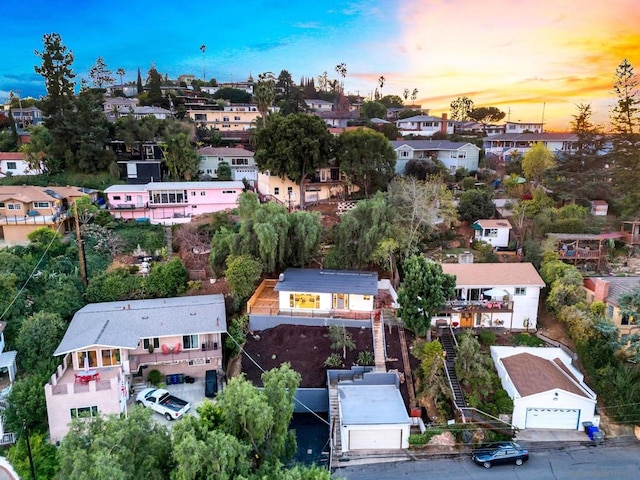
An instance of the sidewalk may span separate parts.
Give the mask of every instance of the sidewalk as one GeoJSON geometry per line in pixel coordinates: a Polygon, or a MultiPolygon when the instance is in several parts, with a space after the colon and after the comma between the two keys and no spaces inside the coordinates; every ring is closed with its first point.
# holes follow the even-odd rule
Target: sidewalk
{"type": "Polygon", "coordinates": [[[539,442],[551,442],[555,441],[566,442],[578,442],[589,441],[589,438],[583,430],[569,430],[529,429],[519,430],[514,441],[539,442]]]}

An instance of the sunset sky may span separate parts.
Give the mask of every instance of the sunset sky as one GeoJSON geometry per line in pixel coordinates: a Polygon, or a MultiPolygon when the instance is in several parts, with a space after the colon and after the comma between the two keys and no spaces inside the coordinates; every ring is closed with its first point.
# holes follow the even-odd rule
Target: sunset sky
{"type": "Polygon", "coordinates": [[[578,103],[591,103],[597,123],[607,124],[609,108],[615,98],[611,92],[616,68],[625,57],[640,72],[640,0],[486,0],[445,0],[261,1],[188,3],[114,0],[108,3],[91,0],[33,0],[29,2],[3,1],[0,8],[6,31],[0,47],[0,101],[4,101],[12,90],[24,97],[45,95],[43,78],[34,73],[34,65],[41,63],[33,50],[42,50],[42,35],[54,32],[61,34],[64,43],[75,55],[74,69],[80,81],[99,55],[113,72],[120,66],[126,70],[125,80],[135,80],[139,66],[144,76],[152,62],[161,73],[175,79],[180,73],[223,82],[245,80],[262,72],[288,70],[297,83],[303,77],[316,77],[326,71],[331,78],[339,78],[334,66],[344,61],[348,72],[344,82],[346,91],[371,96],[381,75],[387,79],[381,93],[402,95],[404,88],[419,90],[417,102],[436,116],[448,112],[450,102],[460,96],[469,96],[477,106],[498,106],[512,121],[545,122],[548,130],[567,130],[578,103]],[[204,54],[200,51],[201,44],[207,45],[204,54]]]}

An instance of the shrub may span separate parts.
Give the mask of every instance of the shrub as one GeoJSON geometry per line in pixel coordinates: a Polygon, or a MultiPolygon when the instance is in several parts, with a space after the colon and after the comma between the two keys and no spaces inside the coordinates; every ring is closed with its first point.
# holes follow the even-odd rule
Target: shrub
{"type": "Polygon", "coordinates": [[[361,351],[358,355],[356,363],[357,363],[357,365],[363,366],[374,365],[375,362],[374,355],[371,351],[361,351]]]}
{"type": "Polygon", "coordinates": [[[496,340],[496,336],[494,332],[490,330],[483,330],[479,333],[478,337],[479,343],[485,346],[490,346],[495,344],[496,340]]]}
{"type": "Polygon", "coordinates": [[[149,372],[148,377],[148,381],[153,385],[157,387],[159,387],[161,384],[163,380],[163,374],[158,370],[154,369],[149,372]]]}
{"type": "Polygon", "coordinates": [[[442,434],[445,430],[441,428],[430,428],[423,433],[417,434],[413,434],[409,436],[409,444],[412,445],[418,446],[422,445],[426,445],[434,436],[442,434]]]}
{"type": "Polygon", "coordinates": [[[534,347],[543,346],[544,342],[535,336],[531,334],[525,333],[519,333],[514,337],[513,344],[515,346],[527,346],[534,347]]]}
{"type": "Polygon", "coordinates": [[[324,362],[324,366],[330,368],[334,368],[343,367],[344,365],[342,359],[340,355],[336,353],[333,353],[329,355],[329,356],[324,362]]]}
{"type": "Polygon", "coordinates": [[[246,315],[234,318],[229,323],[227,331],[228,335],[225,340],[225,346],[229,356],[234,356],[239,353],[246,340],[246,336],[248,329],[249,316],[246,315]]]}

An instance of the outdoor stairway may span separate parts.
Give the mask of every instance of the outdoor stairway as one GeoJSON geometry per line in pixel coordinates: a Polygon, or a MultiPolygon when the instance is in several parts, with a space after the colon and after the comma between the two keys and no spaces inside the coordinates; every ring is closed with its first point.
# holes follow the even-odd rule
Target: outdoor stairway
{"type": "Polygon", "coordinates": [[[332,440],[331,445],[331,462],[334,462],[338,458],[342,456],[341,435],[339,421],[339,406],[337,385],[329,385],[329,408],[331,425],[330,426],[330,436],[332,440]]]}
{"type": "Polygon", "coordinates": [[[381,312],[374,315],[373,324],[373,343],[375,366],[375,370],[378,372],[386,372],[385,354],[384,337],[382,317],[381,312]]]}
{"type": "Polygon", "coordinates": [[[467,407],[467,403],[456,375],[454,362],[456,357],[456,351],[453,336],[449,328],[441,328],[439,332],[439,339],[446,353],[445,362],[446,371],[454,397],[454,401],[457,408],[461,409],[467,407]]]}

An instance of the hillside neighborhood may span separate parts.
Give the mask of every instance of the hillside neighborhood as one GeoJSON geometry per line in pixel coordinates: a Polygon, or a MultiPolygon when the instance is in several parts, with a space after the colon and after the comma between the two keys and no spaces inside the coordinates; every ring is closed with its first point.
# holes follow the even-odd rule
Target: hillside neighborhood
{"type": "Polygon", "coordinates": [[[435,114],[406,95],[349,96],[336,79],[317,87],[312,76],[296,83],[286,70],[226,83],[185,74],[173,80],[157,71],[118,74],[119,82],[103,62],[77,94],[60,38],[51,33],[38,60],[61,62],[44,72],[49,94],[41,99],[12,97],[0,110],[0,436],[9,464],[26,479],[36,465],[39,478],[98,478],[107,464],[126,472],[120,478],[276,478],[329,478],[343,466],[441,454],[466,454],[479,445],[506,441],[599,444],[618,437],[635,443],[640,405],[640,198],[635,187],[640,179],[640,99],[631,64],[621,62],[616,86],[610,131],[593,123],[591,105],[579,105],[567,132],[546,132],[545,123],[512,121],[498,108],[452,98],[451,111],[435,114]]]}

